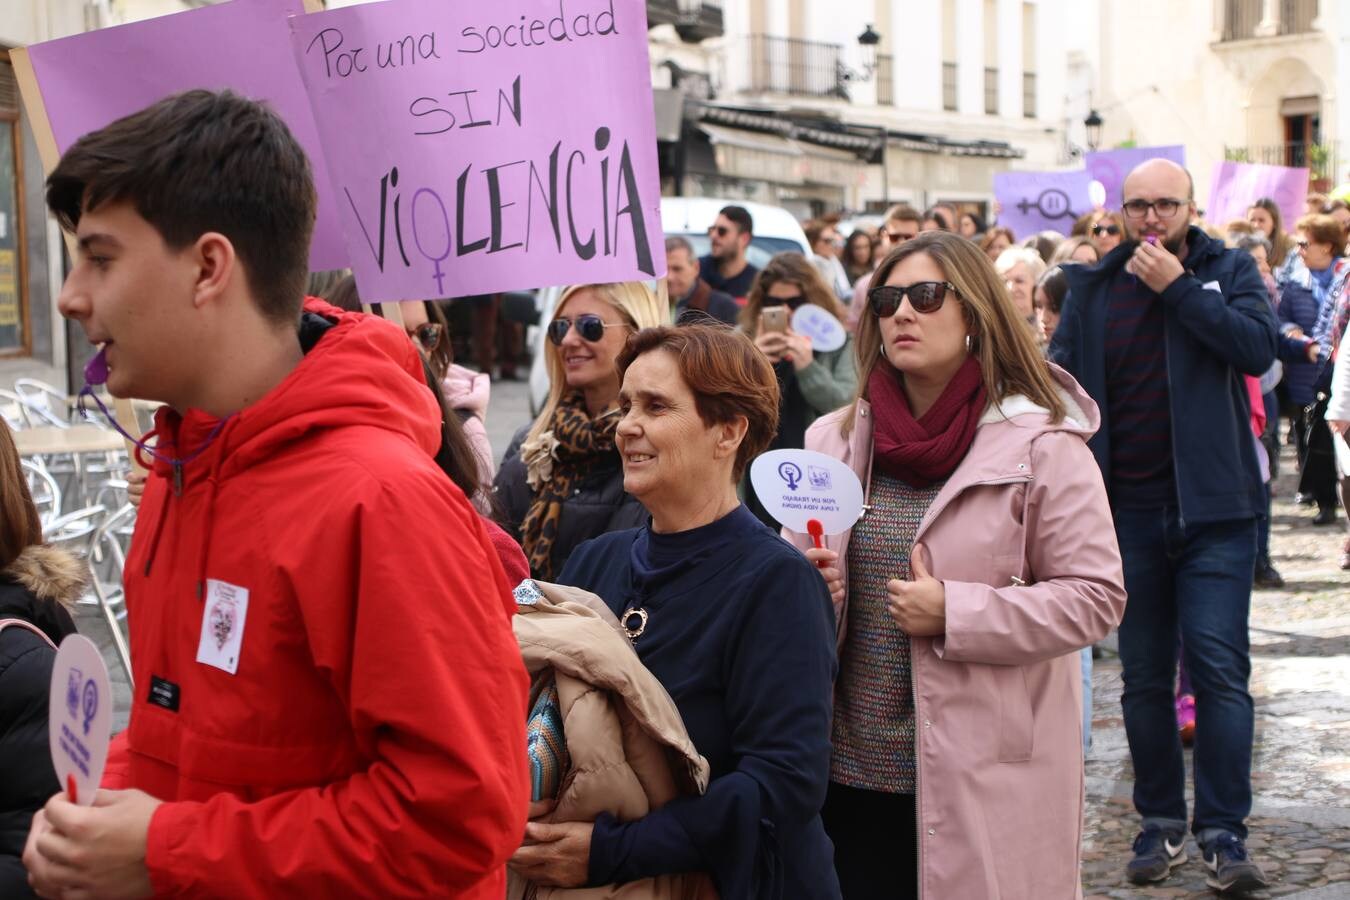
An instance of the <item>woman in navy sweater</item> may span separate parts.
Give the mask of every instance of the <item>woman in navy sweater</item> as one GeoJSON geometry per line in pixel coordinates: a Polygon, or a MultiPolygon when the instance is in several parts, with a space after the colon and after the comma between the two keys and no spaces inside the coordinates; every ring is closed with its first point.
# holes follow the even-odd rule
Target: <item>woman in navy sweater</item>
{"type": "Polygon", "coordinates": [[[643,662],[673,697],[696,748],[710,763],[713,778],[704,796],[678,799],[638,820],[622,823],[603,813],[594,824],[529,825],[526,844],[511,862],[536,882],[565,886],[600,885],[671,873],[709,871],[723,898],[839,898],[832,847],[819,819],[829,772],[831,695],[836,663],[833,614],[825,582],[811,564],[739,503],[736,487],[746,467],[777,433],[778,387],[772,368],[745,336],[714,325],[643,329],[619,358],[623,381],[617,441],[624,465],[624,487],[652,513],[648,526],[604,535],[576,548],[558,581],[599,594],[621,620],[643,662]]]}

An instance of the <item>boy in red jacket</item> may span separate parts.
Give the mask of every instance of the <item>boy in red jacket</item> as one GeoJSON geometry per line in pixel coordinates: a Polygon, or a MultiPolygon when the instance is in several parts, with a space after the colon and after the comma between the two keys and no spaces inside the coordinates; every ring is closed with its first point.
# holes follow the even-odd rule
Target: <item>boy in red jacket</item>
{"type": "Polygon", "coordinates": [[[316,203],[309,162],[281,120],[264,106],[227,92],[190,91],[167,99],[77,141],[48,180],[48,205],[80,245],[58,304],[103,350],[114,396],[162,399],[150,477],[125,572],[135,687],[129,728],[114,741],[105,787],[89,809],[57,796],[35,817],[24,856],[34,887],[44,896],[442,896],[498,898],[504,894],[504,862],[520,843],[530,791],[523,757],[526,678],[511,628],[509,588],[476,511],[434,464],[440,418],[413,346],[392,324],[302,300],[316,203]]]}

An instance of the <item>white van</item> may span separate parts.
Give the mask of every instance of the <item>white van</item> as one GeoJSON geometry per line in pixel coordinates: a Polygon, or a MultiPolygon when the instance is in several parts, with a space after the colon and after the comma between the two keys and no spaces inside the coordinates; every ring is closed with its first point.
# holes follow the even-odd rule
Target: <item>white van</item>
{"type": "MultiPolygon", "coordinates": [[[[701,197],[661,197],[662,228],[666,237],[682,236],[693,246],[696,257],[708,254],[710,246],[708,232],[721,209],[729,205],[740,205],[752,216],[753,234],[746,256],[751,265],[761,269],[774,255],[783,252],[798,252],[809,257],[811,252],[805,235],[796,218],[784,208],[751,202],[701,197]]],[[[532,327],[527,339],[532,350],[532,360],[529,380],[531,415],[537,415],[548,395],[549,380],[544,361],[544,345],[547,323],[551,321],[562,287],[541,289],[536,295],[537,325],[532,327]]]]}

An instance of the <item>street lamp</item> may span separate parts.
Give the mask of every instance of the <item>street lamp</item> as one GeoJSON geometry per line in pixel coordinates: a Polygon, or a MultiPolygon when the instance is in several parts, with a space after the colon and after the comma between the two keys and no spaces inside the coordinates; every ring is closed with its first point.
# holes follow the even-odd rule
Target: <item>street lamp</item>
{"type": "Polygon", "coordinates": [[[881,35],[874,30],[869,23],[862,34],[856,39],[862,50],[862,71],[858,72],[851,69],[840,60],[838,64],[840,84],[851,82],[865,82],[871,80],[877,69],[877,62],[876,49],[882,39],[881,35]]]}
{"type": "Polygon", "coordinates": [[[1101,133],[1103,121],[1096,110],[1092,109],[1084,121],[1087,138],[1087,143],[1090,150],[1096,152],[1100,143],[1101,133]]]}

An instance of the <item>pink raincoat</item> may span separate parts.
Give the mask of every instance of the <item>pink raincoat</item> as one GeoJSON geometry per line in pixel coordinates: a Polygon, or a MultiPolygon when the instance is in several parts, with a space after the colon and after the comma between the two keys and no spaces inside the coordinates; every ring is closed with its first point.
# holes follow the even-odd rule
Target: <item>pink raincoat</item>
{"type": "MultiPolygon", "coordinates": [[[[969,452],[934,500],[916,533],[946,591],[946,633],[938,638],[910,638],[915,693],[920,896],[932,900],[951,898],[1081,898],[1079,870],[1083,801],[1080,649],[1104,637],[1121,619],[1126,598],[1118,546],[1102,477],[1086,442],[1100,422],[1095,404],[1068,374],[1052,366],[1070,414],[1058,425],[1026,397],[1007,397],[986,411],[969,452]]],[[[870,486],[873,421],[868,403],[861,400],[854,426],[847,438],[839,431],[848,407],[818,419],[807,432],[806,447],[840,459],[870,486]]],[[[847,560],[848,532],[826,538],[826,546],[847,560]]],[[[802,549],[811,546],[810,537],[785,530],[785,536],[802,549]]],[[[847,599],[839,611],[841,648],[846,639],[847,599]]]]}

